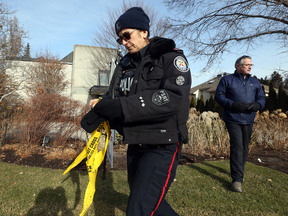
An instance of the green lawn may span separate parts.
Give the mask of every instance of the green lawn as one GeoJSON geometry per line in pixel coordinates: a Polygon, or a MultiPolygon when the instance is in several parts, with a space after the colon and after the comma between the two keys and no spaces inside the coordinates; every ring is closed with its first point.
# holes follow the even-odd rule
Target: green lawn
{"type": "MultiPolygon", "coordinates": [[[[181,216],[202,215],[288,215],[288,175],[280,172],[246,162],[245,181],[243,184],[243,193],[237,193],[229,191],[231,180],[229,172],[229,161],[213,161],[184,165],[178,167],[176,179],[173,183],[166,197],[167,200],[172,206],[181,216]]],[[[86,187],[88,183],[88,177],[87,172],[79,171],[71,171],[63,177],[63,170],[56,170],[22,166],[0,162],[0,215],[3,216],[25,215],[29,216],[36,215],[61,215],[65,216],[74,215],[79,215],[81,211],[86,187]]],[[[86,215],[112,216],[125,215],[126,204],[128,199],[129,190],[125,171],[115,171],[113,172],[106,172],[106,180],[102,180],[103,173],[99,171],[97,177],[95,198],[86,215]]]]}

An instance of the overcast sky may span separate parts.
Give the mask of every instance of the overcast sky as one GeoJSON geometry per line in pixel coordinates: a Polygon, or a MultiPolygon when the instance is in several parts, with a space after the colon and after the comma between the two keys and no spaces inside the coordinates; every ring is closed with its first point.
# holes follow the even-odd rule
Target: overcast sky
{"type": "MultiPolygon", "coordinates": [[[[57,55],[61,58],[72,52],[75,44],[86,45],[93,45],[92,39],[94,34],[97,30],[97,27],[102,18],[105,18],[108,9],[113,9],[122,4],[122,0],[108,0],[104,1],[96,0],[51,0],[47,1],[35,0],[10,0],[6,3],[13,10],[17,10],[16,16],[27,32],[28,30],[30,38],[26,41],[30,44],[32,57],[37,52],[48,49],[52,54],[57,55]]],[[[259,78],[267,76],[269,78],[273,71],[280,68],[288,70],[288,55],[276,55],[280,52],[275,44],[263,44],[263,46],[250,53],[254,66],[252,70],[252,75],[256,75],[259,78]]],[[[234,73],[234,61],[240,56],[247,53],[243,52],[224,56],[224,61],[221,65],[220,69],[212,68],[210,72],[199,77],[199,72],[206,62],[194,62],[190,61],[190,66],[192,77],[192,87],[211,79],[214,75],[220,72],[234,73]]],[[[161,0],[146,0],[145,3],[156,7],[163,16],[167,15],[167,11],[161,0]]]]}

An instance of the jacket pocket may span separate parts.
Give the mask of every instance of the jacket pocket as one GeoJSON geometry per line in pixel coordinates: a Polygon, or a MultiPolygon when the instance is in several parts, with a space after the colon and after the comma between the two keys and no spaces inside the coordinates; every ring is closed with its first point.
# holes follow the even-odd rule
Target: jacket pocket
{"type": "Polygon", "coordinates": [[[144,89],[149,89],[147,90],[155,89],[159,89],[161,85],[161,79],[163,78],[164,74],[164,73],[163,69],[158,66],[153,66],[149,69],[145,69],[141,75],[141,76],[144,81],[145,85],[144,89]]]}

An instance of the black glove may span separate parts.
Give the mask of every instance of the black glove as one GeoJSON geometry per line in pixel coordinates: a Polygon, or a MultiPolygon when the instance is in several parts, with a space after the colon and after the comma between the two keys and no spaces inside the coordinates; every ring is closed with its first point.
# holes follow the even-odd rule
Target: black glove
{"type": "Polygon", "coordinates": [[[231,108],[233,110],[237,112],[241,112],[242,113],[246,111],[249,106],[249,104],[237,102],[233,102],[231,108]]]}
{"type": "Polygon", "coordinates": [[[98,126],[105,120],[104,118],[99,116],[91,109],[82,119],[81,121],[81,125],[84,130],[89,133],[91,133],[98,128],[98,126]]]}
{"type": "Polygon", "coordinates": [[[119,118],[123,117],[121,104],[119,99],[102,99],[94,106],[93,111],[100,116],[104,117],[106,119],[112,119],[119,118]]]}
{"type": "Polygon", "coordinates": [[[252,111],[257,112],[259,109],[260,111],[261,106],[260,103],[256,102],[249,104],[249,108],[248,106],[247,111],[252,112],[252,111]]]}

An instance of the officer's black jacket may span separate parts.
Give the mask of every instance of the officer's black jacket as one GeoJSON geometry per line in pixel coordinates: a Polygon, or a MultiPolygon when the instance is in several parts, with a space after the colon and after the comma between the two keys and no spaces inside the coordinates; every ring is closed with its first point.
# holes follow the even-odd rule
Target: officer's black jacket
{"type": "Polygon", "coordinates": [[[109,120],[111,128],[117,129],[119,133],[124,135],[126,143],[131,144],[161,144],[178,143],[179,137],[183,141],[188,135],[186,124],[188,118],[189,106],[189,97],[191,82],[191,75],[187,60],[182,50],[176,49],[174,40],[156,37],[151,40],[148,46],[145,56],[140,63],[135,73],[128,97],[121,97],[119,93],[119,85],[125,63],[130,54],[127,54],[115,69],[113,77],[110,84],[107,96],[115,98],[119,98],[121,103],[124,119],[118,120],[109,120]]]}

